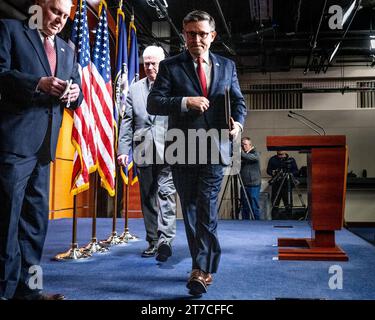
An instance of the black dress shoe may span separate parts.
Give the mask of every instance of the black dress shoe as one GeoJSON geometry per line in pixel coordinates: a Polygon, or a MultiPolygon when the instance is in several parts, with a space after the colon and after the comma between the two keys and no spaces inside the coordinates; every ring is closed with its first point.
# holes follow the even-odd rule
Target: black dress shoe
{"type": "Polygon", "coordinates": [[[66,299],[64,295],[57,293],[58,294],[39,293],[35,293],[37,294],[33,294],[22,296],[15,296],[14,295],[13,300],[64,300],[66,299]]]}
{"type": "Polygon", "coordinates": [[[170,244],[163,242],[158,247],[156,256],[156,260],[162,262],[163,262],[167,261],[170,256],[172,255],[172,250],[170,244]]]}
{"type": "Polygon", "coordinates": [[[157,247],[154,245],[150,245],[147,249],[143,251],[141,256],[144,257],[151,257],[155,256],[155,255],[157,252],[157,247]]]}

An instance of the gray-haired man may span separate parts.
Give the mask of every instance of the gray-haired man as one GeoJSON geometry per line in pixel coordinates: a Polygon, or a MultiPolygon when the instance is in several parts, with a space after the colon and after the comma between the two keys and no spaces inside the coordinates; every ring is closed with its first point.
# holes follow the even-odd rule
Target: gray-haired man
{"type": "Polygon", "coordinates": [[[133,146],[136,167],[140,185],[141,197],[141,204],[146,232],[146,240],[149,244],[148,248],[142,252],[142,257],[150,257],[155,256],[158,261],[166,261],[172,253],[171,244],[176,232],[176,191],[174,186],[170,167],[164,163],[164,147],[166,132],[168,125],[168,117],[151,115],[147,111],[147,98],[158,72],[159,62],[164,59],[164,53],[162,47],[148,46],[143,52],[144,68],[146,77],[130,86],[126,103],[125,114],[121,124],[118,147],[118,164],[124,166],[128,165],[129,154],[133,146]]]}
{"type": "Polygon", "coordinates": [[[43,15],[41,29],[30,28],[28,21],[8,20],[0,20],[0,193],[0,298],[5,299],[12,298],[26,300],[64,300],[64,295],[42,293],[39,289],[29,285],[30,279],[29,269],[40,264],[48,224],[49,184],[50,163],[55,157],[56,147],[64,109],[67,105],[69,95],[61,96],[66,88],[68,79],[74,83],[70,86],[70,109],[75,109],[81,104],[82,98],[78,69],[73,50],[57,35],[64,27],[71,11],[72,2],[63,0],[40,0],[36,2],[41,7],[43,15]]]}

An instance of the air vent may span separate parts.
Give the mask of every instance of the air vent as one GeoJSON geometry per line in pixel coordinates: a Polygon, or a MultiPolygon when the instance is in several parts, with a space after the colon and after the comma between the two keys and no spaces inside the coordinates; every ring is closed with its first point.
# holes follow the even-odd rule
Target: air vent
{"type": "Polygon", "coordinates": [[[275,84],[256,84],[247,86],[250,93],[244,95],[248,109],[257,110],[279,110],[302,109],[302,83],[292,83],[282,84],[279,83],[275,84]]]}
{"type": "Polygon", "coordinates": [[[357,82],[357,87],[360,88],[371,88],[374,90],[372,91],[358,91],[357,94],[357,108],[375,108],[375,82],[373,81],[369,81],[367,82],[357,82]]]}

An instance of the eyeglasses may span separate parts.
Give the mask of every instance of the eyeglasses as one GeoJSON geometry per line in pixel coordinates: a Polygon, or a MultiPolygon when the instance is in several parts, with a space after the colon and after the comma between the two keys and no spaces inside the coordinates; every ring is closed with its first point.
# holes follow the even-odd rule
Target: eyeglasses
{"type": "Polygon", "coordinates": [[[185,32],[189,39],[190,38],[195,38],[197,36],[201,39],[206,39],[211,32],[197,32],[189,31],[185,31],[185,32]]]}

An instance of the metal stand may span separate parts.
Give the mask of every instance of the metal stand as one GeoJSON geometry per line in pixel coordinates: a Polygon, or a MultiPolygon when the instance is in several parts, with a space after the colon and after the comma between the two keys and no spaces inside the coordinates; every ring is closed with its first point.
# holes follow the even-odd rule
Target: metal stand
{"type": "Polygon", "coordinates": [[[93,214],[92,225],[92,237],[91,242],[84,247],[80,250],[86,254],[100,253],[104,253],[108,251],[108,247],[101,244],[97,241],[96,233],[97,205],[97,188],[98,184],[97,183],[98,178],[97,180],[98,173],[96,171],[95,176],[95,184],[94,193],[95,191],[94,200],[94,206],[95,206],[93,214]]]}
{"type": "Polygon", "coordinates": [[[130,174],[129,176],[128,182],[129,183],[125,184],[125,192],[124,211],[125,223],[124,228],[124,232],[121,234],[120,239],[120,240],[124,242],[135,241],[139,241],[139,239],[137,236],[133,235],[129,232],[128,223],[128,208],[129,196],[129,192],[130,174]]]}
{"type": "Polygon", "coordinates": [[[124,244],[128,242],[127,241],[126,239],[121,239],[117,234],[116,228],[117,218],[117,212],[118,200],[117,196],[118,188],[118,176],[119,178],[118,172],[116,172],[116,176],[115,185],[116,195],[114,199],[114,209],[112,225],[112,232],[110,236],[105,240],[100,241],[100,244],[102,244],[105,246],[112,246],[120,244],[124,244]]]}
{"type": "Polygon", "coordinates": [[[94,253],[105,253],[109,251],[110,250],[106,247],[102,245],[104,244],[99,243],[95,237],[93,237],[89,243],[84,247],[80,249],[84,254],[88,254],[92,255],[94,253]]]}
{"type": "Polygon", "coordinates": [[[279,204],[281,200],[279,198],[282,190],[286,182],[287,188],[287,203],[284,203],[284,206],[287,212],[288,213],[293,214],[293,208],[304,208],[305,213],[304,218],[299,220],[307,220],[308,211],[306,205],[303,200],[302,196],[298,187],[299,182],[296,179],[291,172],[287,171],[280,170],[275,177],[270,180],[270,183],[274,183],[281,180],[281,182],[278,188],[272,204],[272,212],[276,208],[281,208],[275,204],[279,199],[279,204]],[[293,206],[293,193],[292,191],[293,187],[296,191],[301,204],[301,206],[293,206]]]}
{"type": "Polygon", "coordinates": [[[73,220],[72,239],[71,248],[66,252],[58,254],[52,260],[61,261],[77,260],[82,259],[88,258],[92,255],[89,253],[83,252],[79,249],[78,248],[78,244],[76,239],[77,231],[77,226],[76,205],[76,195],[74,195],[73,200],[73,220]]]}
{"type": "Polygon", "coordinates": [[[238,218],[236,212],[237,214],[239,208],[238,203],[240,203],[240,200],[238,194],[238,180],[240,185],[240,186],[244,191],[245,199],[247,204],[250,211],[250,220],[255,220],[255,219],[250,203],[248,196],[241,177],[239,173],[235,175],[229,175],[221,198],[219,208],[219,212],[229,183],[231,187],[231,213],[232,219],[238,218]]]}
{"type": "Polygon", "coordinates": [[[61,261],[76,260],[83,259],[91,257],[91,254],[84,252],[81,251],[78,247],[77,243],[73,243],[71,247],[68,251],[64,253],[58,254],[52,260],[61,261]]]}

